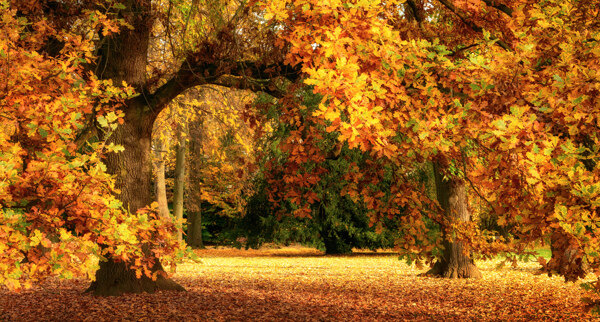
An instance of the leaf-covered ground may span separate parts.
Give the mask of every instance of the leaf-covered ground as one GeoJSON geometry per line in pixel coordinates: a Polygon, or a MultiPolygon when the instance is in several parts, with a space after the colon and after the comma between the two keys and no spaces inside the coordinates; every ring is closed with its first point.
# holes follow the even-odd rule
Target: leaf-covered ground
{"type": "Polygon", "coordinates": [[[52,281],[22,293],[11,293],[0,289],[0,321],[34,321],[38,320],[63,321],[169,320],[176,321],[205,320],[422,320],[428,321],[503,320],[592,320],[579,300],[584,294],[578,284],[564,283],[561,278],[533,274],[539,265],[535,263],[520,263],[518,268],[495,269],[497,261],[477,262],[484,276],[483,280],[450,280],[416,276],[422,271],[406,265],[391,253],[363,253],[350,256],[324,256],[316,250],[298,247],[260,250],[210,249],[199,251],[203,263],[189,263],[179,266],[173,278],[187,288],[188,292],[160,292],[156,294],[139,294],[116,297],[100,298],[82,293],[88,284],[86,280],[52,281]]]}

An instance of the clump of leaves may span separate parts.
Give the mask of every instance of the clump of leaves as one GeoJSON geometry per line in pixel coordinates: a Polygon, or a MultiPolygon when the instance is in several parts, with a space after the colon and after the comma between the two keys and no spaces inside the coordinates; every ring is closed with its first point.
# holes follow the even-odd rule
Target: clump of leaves
{"type": "MultiPolygon", "coordinates": [[[[145,273],[149,275],[154,256],[162,256],[170,264],[181,254],[182,247],[171,239],[174,225],[157,217],[154,210],[147,208],[131,215],[115,196],[118,192],[114,187],[114,179],[107,173],[103,160],[107,153],[118,153],[124,148],[105,141],[123,120],[123,114],[119,110],[119,103],[133,95],[133,89],[125,84],[114,84],[109,80],[100,80],[94,76],[83,72],[83,65],[91,63],[93,50],[89,39],[73,36],[59,24],[53,25],[44,19],[30,21],[18,15],[17,10],[5,1],[1,1],[0,32],[0,139],[0,284],[12,289],[27,287],[50,276],[69,278],[83,275],[93,280],[99,261],[108,256],[116,260],[129,262],[139,275],[145,273]],[[60,51],[51,53],[43,46],[47,37],[52,37],[63,46],[60,51]]],[[[107,34],[116,23],[88,12],[80,17],[79,24],[88,24],[92,30],[102,25],[107,34]]]]}

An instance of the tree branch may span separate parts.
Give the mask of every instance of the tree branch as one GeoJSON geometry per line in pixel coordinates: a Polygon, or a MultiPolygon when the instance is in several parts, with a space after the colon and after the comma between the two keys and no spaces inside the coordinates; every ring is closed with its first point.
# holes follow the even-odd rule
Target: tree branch
{"type": "Polygon", "coordinates": [[[220,78],[212,84],[232,88],[249,90],[255,92],[262,92],[267,94],[276,98],[282,98],[285,94],[285,90],[281,88],[282,84],[277,84],[277,80],[280,83],[284,82],[280,78],[266,79],[254,79],[246,77],[236,76],[232,76],[228,75],[220,78]]]}
{"type": "Polygon", "coordinates": [[[484,3],[488,6],[495,8],[500,11],[511,17],[513,12],[511,8],[494,0],[483,0],[484,3]]]}
{"type": "Polygon", "coordinates": [[[413,18],[420,24],[422,23],[422,16],[418,13],[420,13],[414,1],[415,0],[407,0],[406,3],[410,9],[412,14],[410,17],[413,18]]]}
{"type": "Polygon", "coordinates": [[[144,100],[151,110],[152,114],[157,115],[173,99],[187,89],[195,86],[211,84],[241,89],[248,89],[254,91],[261,91],[276,97],[281,97],[284,93],[273,83],[277,79],[284,78],[293,82],[299,79],[301,74],[300,69],[281,64],[269,65],[262,65],[255,62],[244,61],[232,62],[221,61],[217,63],[211,62],[195,62],[193,57],[188,57],[175,75],[152,94],[139,95],[136,99],[144,100]]]}
{"type": "Polygon", "coordinates": [[[476,194],[490,206],[491,210],[497,213],[496,208],[475,186],[474,184],[467,175],[466,162],[464,152],[462,155],[463,159],[462,162],[464,178],[469,184],[470,186],[476,194]]]}
{"type": "MultiPolygon", "coordinates": [[[[452,2],[448,0],[437,0],[442,4],[448,9],[452,12],[466,25],[471,29],[479,33],[483,33],[483,28],[482,28],[468,19],[464,12],[458,8],[456,8],[452,2]]],[[[513,52],[514,50],[506,43],[500,39],[494,36],[493,40],[497,41],[495,43],[507,51],[513,52]]]]}
{"type": "Polygon", "coordinates": [[[454,56],[462,52],[463,51],[467,50],[476,46],[480,45],[480,43],[473,43],[473,44],[459,48],[451,52],[448,56],[454,56]]]}

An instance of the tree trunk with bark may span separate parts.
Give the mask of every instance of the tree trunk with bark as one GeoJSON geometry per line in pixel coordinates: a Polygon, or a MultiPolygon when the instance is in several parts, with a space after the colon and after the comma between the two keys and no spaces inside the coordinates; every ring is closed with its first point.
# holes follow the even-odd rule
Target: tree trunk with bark
{"type": "Polygon", "coordinates": [[[163,147],[162,142],[159,138],[156,142],[155,159],[154,166],[155,164],[156,182],[156,199],[157,199],[159,215],[164,218],[170,218],[170,212],[168,206],[168,202],[166,190],[165,167],[162,151],[163,147]]]}
{"type": "Polygon", "coordinates": [[[188,216],[187,239],[187,244],[194,248],[204,248],[202,236],[202,216],[201,211],[188,212],[188,216]]]}
{"type": "MultiPolygon", "coordinates": [[[[100,268],[96,274],[96,279],[86,291],[98,296],[118,296],[127,293],[153,293],[159,290],[170,290],[185,291],[184,288],[172,280],[164,276],[159,274],[155,282],[144,275],[139,279],[135,276],[135,271],[130,269],[126,263],[110,260],[100,263],[100,268]]],[[[155,261],[157,262],[151,270],[152,272],[159,271],[164,271],[159,261],[155,261]]]]}
{"type": "MultiPolygon", "coordinates": [[[[471,215],[468,206],[465,181],[453,178],[448,180],[444,179],[439,164],[434,164],[434,176],[438,201],[447,216],[455,220],[466,222],[471,220],[471,215]]],[[[469,255],[464,253],[464,246],[462,242],[451,242],[446,238],[444,245],[445,247],[443,255],[426,274],[436,276],[448,278],[480,278],[482,275],[469,255]]]]}
{"type": "MultiPolygon", "coordinates": [[[[173,214],[175,219],[180,223],[183,219],[185,176],[185,168],[186,146],[186,140],[185,136],[181,132],[178,144],[176,148],[176,155],[175,178],[174,188],[173,207],[173,214]]],[[[182,231],[178,229],[177,236],[178,240],[182,241],[182,231]]]]}
{"type": "Polygon", "coordinates": [[[566,281],[575,281],[586,276],[590,270],[587,264],[583,260],[583,252],[579,249],[577,241],[562,230],[553,232],[551,239],[551,248],[552,256],[543,269],[550,274],[557,273],[562,276],[564,276],[566,281]]]}
{"type": "Polygon", "coordinates": [[[187,244],[194,248],[204,248],[202,235],[203,231],[202,224],[202,200],[201,195],[202,183],[202,177],[200,169],[204,166],[201,139],[203,137],[202,132],[203,123],[201,118],[187,125],[190,136],[187,164],[186,168],[187,172],[188,184],[187,189],[189,191],[185,200],[187,213],[187,244]]]}
{"type": "MultiPolygon", "coordinates": [[[[148,102],[139,98],[129,99],[124,107],[125,116],[124,121],[111,135],[109,141],[123,146],[125,151],[108,154],[105,161],[108,172],[116,176],[116,187],[121,191],[119,198],[123,203],[124,208],[132,212],[151,204],[153,200],[152,186],[151,139],[153,124],[157,115],[147,103],[148,102]]],[[[134,29],[123,28],[120,33],[106,38],[99,50],[99,58],[96,72],[102,79],[111,79],[113,83],[119,85],[124,81],[139,91],[143,90],[146,80],[147,55],[151,29],[154,21],[149,0],[129,0],[122,3],[128,8],[127,17],[134,29]],[[133,15],[133,11],[140,14],[133,15]]],[[[159,290],[185,290],[181,286],[162,275],[155,281],[145,277],[137,279],[134,271],[126,263],[114,261],[110,256],[106,262],[102,262],[96,274],[96,279],[87,290],[96,295],[107,296],[128,293],[153,292],[159,290]]],[[[158,259],[157,259],[152,271],[163,270],[158,259]]]]}
{"type": "MultiPolygon", "coordinates": [[[[119,197],[125,208],[132,212],[151,204],[153,200],[152,187],[151,154],[151,133],[153,118],[143,115],[144,106],[137,106],[129,104],[125,122],[111,136],[109,141],[121,145],[125,148],[123,152],[109,154],[105,161],[109,173],[116,175],[116,185],[121,191],[119,197]]],[[[155,281],[145,277],[137,279],[133,270],[129,269],[126,263],[117,262],[108,257],[108,262],[102,262],[99,269],[96,273],[96,279],[86,291],[102,296],[119,295],[125,293],[153,292],[157,290],[184,290],[181,286],[170,280],[161,276],[155,281]]],[[[156,270],[163,270],[157,258],[157,264],[152,268],[156,270]]]]}

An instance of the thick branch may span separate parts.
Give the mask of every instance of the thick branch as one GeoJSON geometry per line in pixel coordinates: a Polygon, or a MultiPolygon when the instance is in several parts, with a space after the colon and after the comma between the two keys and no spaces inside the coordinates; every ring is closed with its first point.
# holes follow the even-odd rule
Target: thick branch
{"type": "Polygon", "coordinates": [[[417,7],[416,2],[415,4],[414,0],[407,0],[406,3],[410,9],[411,11],[411,15],[408,17],[413,18],[420,24],[422,23],[423,18],[420,14],[420,12],[417,7]]]}
{"type": "Polygon", "coordinates": [[[460,53],[461,52],[474,47],[480,45],[480,43],[473,43],[473,44],[459,48],[451,52],[448,56],[454,56],[460,53]]]}
{"type": "Polygon", "coordinates": [[[173,99],[187,89],[195,86],[212,84],[241,89],[249,89],[255,91],[261,91],[279,98],[283,94],[273,83],[275,79],[283,77],[293,82],[300,78],[300,69],[281,64],[265,66],[254,62],[229,62],[221,61],[217,63],[198,63],[194,62],[193,58],[188,58],[182,65],[179,71],[169,80],[152,94],[141,95],[136,99],[143,99],[150,108],[152,114],[158,115],[163,108],[173,99]]]}
{"type": "Polygon", "coordinates": [[[488,6],[495,8],[500,11],[505,13],[507,15],[512,17],[512,12],[513,12],[511,8],[494,0],[483,0],[484,3],[488,6]]]}
{"type": "Polygon", "coordinates": [[[220,78],[212,84],[232,88],[249,90],[255,92],[262,92],[267,94],[276,98],[281,98],[285,94],[285,90],[281,88],[281,84],[276,84],[284,82],[280,78],[272,79],[255,79],[244,77],[227,75],[220,78]]]}
{"type": "Polygon", "coordinates": [[[200,74],[196,74],[192,71],[183,67],[170,79],[164,84],[156,90],[153,94],[141,95],[141,99],[145,99],[153,114],[157,115],[177,96],[189,88],[196,86],[210,83],[217,79],[214,75],[216,71],[216,66],[211,66],[207,65],[205,70],[206,71],[200,74]]]}

